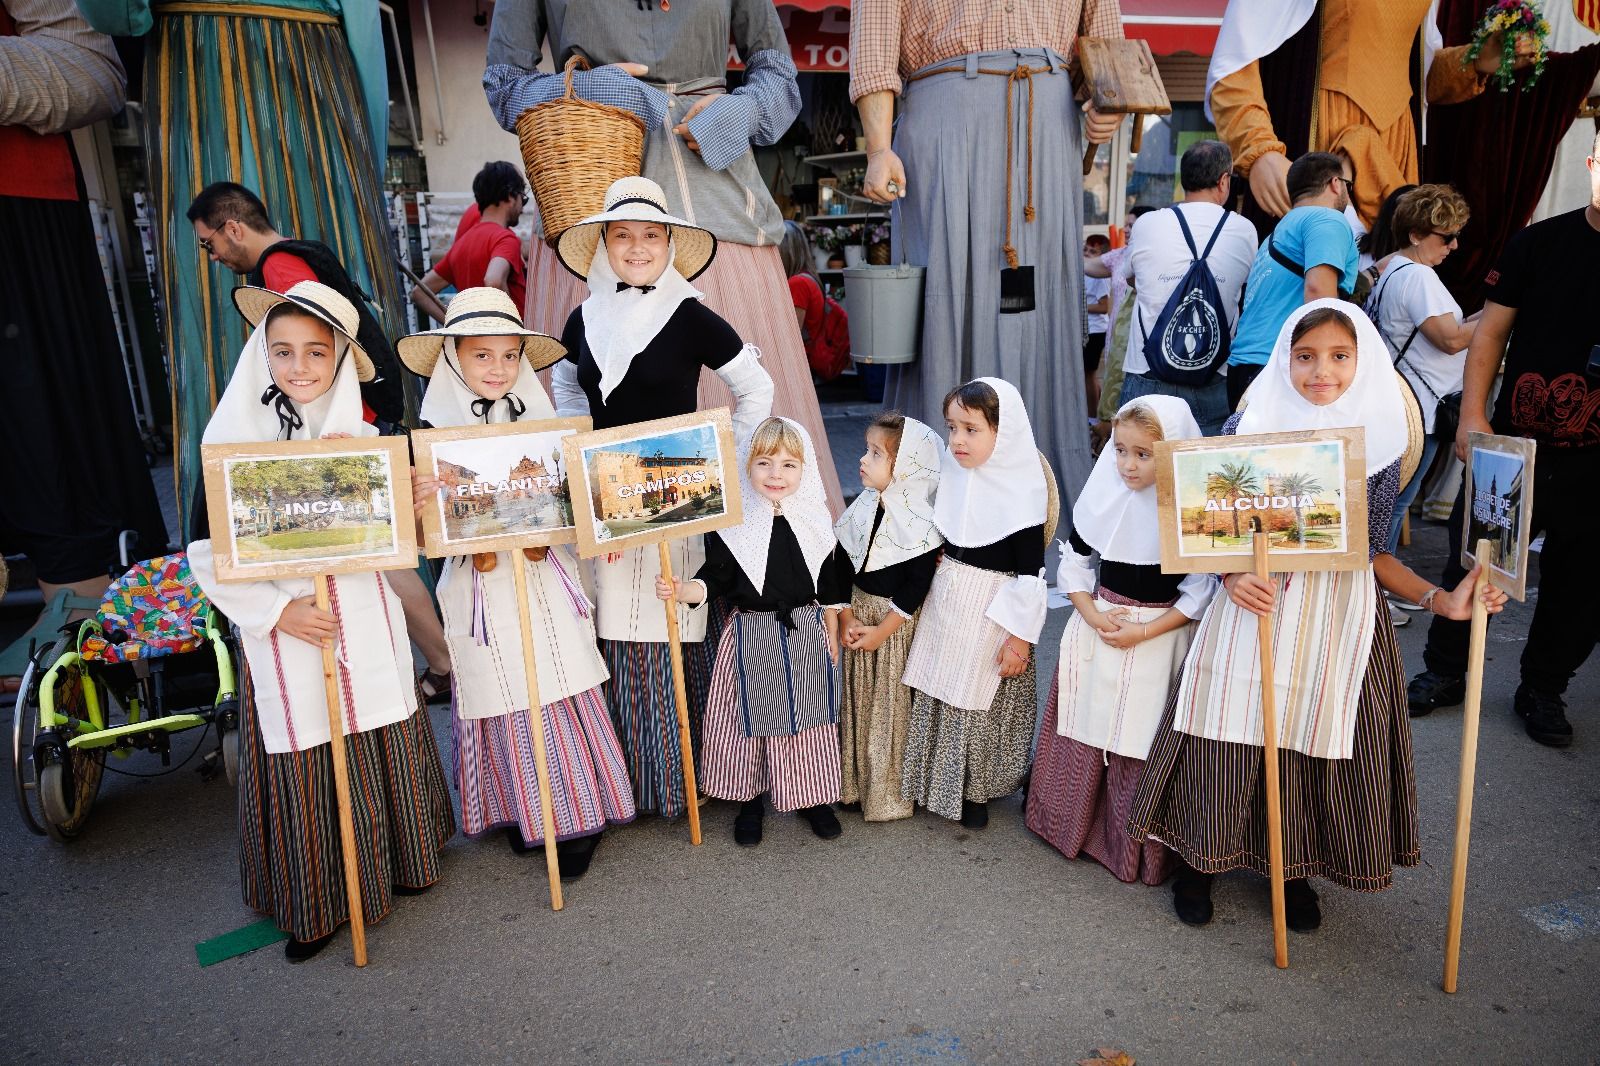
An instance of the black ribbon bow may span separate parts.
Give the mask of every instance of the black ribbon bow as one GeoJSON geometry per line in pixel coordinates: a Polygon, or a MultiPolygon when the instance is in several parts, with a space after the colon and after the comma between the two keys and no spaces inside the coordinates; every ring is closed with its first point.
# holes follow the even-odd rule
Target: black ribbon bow
{"type": "MultiPolygon", "coordinates": [[[[494,405],[497,401],[482,397],[472,400],[471,409],[476,416],[487,422],[494,405]]],[[[511,414],[511,421],[516,421],[526,410],[525,404],[513,393],[509,393],[504,397],[511,414]]]]}
{"type": "Polygon", "coordinates": [[[655,290],[656,286],[652,285],[641,285],[635,286],[625,282],[619,281],[617,284],[616,293],[621,293],[630,288],[637,288],[642,293],[648,293],[655,290]]]}
{"type": "Polygon", "coordinates": [[[291,439],[294,431],[303,428],[304,422],[293,402],[276,384],[271,384],[263,393],[260,402],[264,405],[273,405],[280,424],[280,431],[284,431],[284,439],[291,439]]]}

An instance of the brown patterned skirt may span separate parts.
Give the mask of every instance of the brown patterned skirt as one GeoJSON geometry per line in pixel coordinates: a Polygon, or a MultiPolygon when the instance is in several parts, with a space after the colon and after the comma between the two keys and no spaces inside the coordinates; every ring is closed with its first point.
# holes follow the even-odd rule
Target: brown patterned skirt
{"type": "Polygon", "coordinates": [[[902,773],[902,795],[934,813],[953,820],[961,816],[962,801],[983,802],[1011,794],[1019,789],[1028,770],[1037,713],[1035,660],[1031,655],[1024,673],[1001,681],[992,704],[984,710],[974,711],[955,707],[917,690],[913,694],[902,773]]]}
{"type": "MultiPolygon", "coordinates": [[[[914,805],[902,795],[901,769],[904,756],[913,691],[901,682],[917,622],[915,618],[905,621],[875,652],[844,651],[844,679],[839,722],[841,757],[841,802],[861,804],[864,821],[886,821],[910,817],[914,805]]],[[[890,599],[854,589],[850,606],[857,621],[875,627],[893,610],[890,599]]]]}

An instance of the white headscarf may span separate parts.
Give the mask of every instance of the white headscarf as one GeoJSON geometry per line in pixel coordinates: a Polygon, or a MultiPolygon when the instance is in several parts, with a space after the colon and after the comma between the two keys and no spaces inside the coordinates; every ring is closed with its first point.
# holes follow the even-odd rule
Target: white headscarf
{"type": "Polygon", "coordinates": [[[518,377],[505,398],[490,404],[470,389],[460,371],[456,347],[457,338],[445,337],[443,350],[434,368],[419,411],[420,419],[438,428],[516,421],[520,418],[542,419],[555,417],[554,408],[526,358],[518,358],[518,377]]]}
{"type": "Polygon", "coordinates": [[[934,520],[945,540],[960,547],[979,547],[993,544],[1019,530],[1045,524],[1049,495],[1026,408],[1016,388],[1002,379],[987,377],[975,380],[990,386],[999,396],[1000,419],[995,448],[989,459],[973,471],[960,467],[947,447],[943,453],[934,520]]]}
{"type": "MultiPolygon", "coordinates": [[[[1161,557],[1156,488],[1154,484],[1136,492],[1129,489],[1119,476],[1114,445],[1109,440],[1102,450],[1080,496],[1074,501],[1072,512],[1074,532],[1105,561],[1141,565],[1159,564],[1161,557]]],[[[1157,416],[1165,440],[1195,439],[1203,435],[1186,401],[1167,395],[1145,395],[1123,405],[1116,414],[1121,419],[1134,407],[1145,406],[1157,416]]]]}
{"type": "Polygon", "coordinates": [[[281,393],[271,375],[266,337],[267,317],[252,332],[241,353],[233,373],[203,433],[202,444],[247,443],[286,440],[314,440],[330,433],[340,432],[358,436],[377,436],[378,429],[363,420],[357,368],[348,350],[348,342],[334,329],[338,362],[333,383],[329,390],[308,404],[297,404],[281,393]]]}
{"type": "Polygon", "coordinates": [[[942,440],[929,426],[909,417],[904,419],[900,443],[893,463],[891,483],[881,494],[877,489],[864,488],[833,528],[857,571],[875,571],[914,558],[940,546],[944,542],[934,523],[934,496],[939,486],[942,440]],[[884,514],[875,536],[872,531],[881,499],[884,514]]]}
{"type": "Polygon", "coordinates": [[[655,338],[686,298],[703,299],[704,294],[689,283],[674,266],[674,251],[669,241],[667,267],[646,293],[631,285],[618,290],[621,280],[610,265],[603,236],[597,245],[587,278],[590,295],[581,306],[586,342],[601,373],[599,389],[603,403],[624,378],[635,356],[655,338]]]}
{"type": "MultiPolygon", "coordinates": [[[[812,439],[803,425],[784,417],[783,421],[800,435],[806,452],[800,485],[795,493],[781,501],[781,510],[797,540],[812,578],[816,580],[824,562],[835,546],[832,521],[812,439]]],[[[771,502],[754,487],[749,478],[749,442],[742,442],[739,449],[739,489],[742,501],[743,516],[741,525],[718,531],[717,535],[722,539],[758,593],[763,592],[774,517],[771,502]]]]}
{"type": "Polygon", "coordinates": [[[1373,476],[1401,458],[1408,446],[1408,416],[1399,378],[1393,368],[1387,346],[1373,323],[1352,304],[1328,297],[1304,305],[1291,314],[1280,331],[1272,356],[1246,394],[1246,407],[1235,432],[1249,434],[1355,427],[1364,429],[1367,477],[1373,476]],[[1314,405],[1297,391],[1291,382],[1291,337],[1296,326],[1308,313],[1323,307],[1337,309],[1351,324],[1357,340],[1357,364],[1353,382],[1337,400],[1327,405],[1314,405]]]}

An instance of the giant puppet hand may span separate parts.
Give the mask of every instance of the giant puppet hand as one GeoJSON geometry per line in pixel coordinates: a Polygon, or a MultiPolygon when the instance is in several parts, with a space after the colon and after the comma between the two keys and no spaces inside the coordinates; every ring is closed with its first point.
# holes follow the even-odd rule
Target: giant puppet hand
{"type": "Polygon", "coordinates": [[[1290,164],[1284,153],[1270,150],[1258,156],[1250,167],[1249,180],[1251,192],[1258,205],[1275,217],[1282,217],[1288,213],[1292,206],[1287,186],[1287,175],[1290,164]]]}

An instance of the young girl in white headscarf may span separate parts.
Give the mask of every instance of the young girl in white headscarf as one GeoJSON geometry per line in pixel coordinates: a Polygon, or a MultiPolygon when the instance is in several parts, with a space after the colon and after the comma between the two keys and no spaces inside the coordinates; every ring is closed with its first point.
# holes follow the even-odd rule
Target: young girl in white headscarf
{"type": "Polygon", "coordinates": [[[705,794],[743,804],[733,826],[736,843],[753,847],[761,841],[766,794],[778,811],[798,811],[821,839],[837,837],[842,829],[830,806],[839,796],[837,613],[848,599],[849,561],[836,548],[826,497],[809,434],[797,421],[770,417],[757,428],[746,447],[740,477],[743,512],[742,524],[708,535],[706,561],[691,582],[657,580],[657,596],[701,603],[716,595],[734,609],[722,633],[706,707],[700,785],[705,794]]]}
{"type": "MultiPolygon", "coordinates": [[[[1369,320],[1340,301],[1325,298],[1300,307],[1284,324],[1272,357],[1248,393],[1246,411],[1229,419],[1223,433],[1247,434],[1359,426],[1364,431],[1369,567],[1361,570],[1276,574],[1264,580],[1249,572],[1228,574],[1196,630],[1181,679],[1153,743],[1128,825],[1136,840],[1152,835],[1177,852],[1183,863],[1173,887],[1175,911],[1186,924],[1204,925],[1212,918],[1212,875],[1239,867],[1269,873],[1262,763],[1257,615],[1274,616],[1275,703],[1279,732],[1287,925],[1305,933],[1320,926],[1321,909],[1307,879],[1316,876],[1362,892],[1389,888],[1394,865],[1416,866],[1420,853],[1410,731],[1399,650],[1380,587],[1450,619],[1470,617],[1473,573],[1450,592],[1431,585],[1384,549],[1408,435],[1403,398],[1383,340],[1369,320]]],[[[1500,611],[1506,595],[1490,585],[1483,596],[1490,612],[1500,611]]]]}
{"type": "MultiPolygon", "coordinates": [[[[513,849],[522,854],[542,844],[544,839],[533,729],[543,729],[561,876],[571,879],[584,875],[605,827],[633,820],[635,808],[623,758],[600,688],[608,676],[596,644],[591,605],[579,580],[578,562],[569,547],[526,548],[526,565],[506,551],[447,558],[437,588],[453,668],[455,771],[465,833],[475,837],[503,826],[513,849]],[[526,574],[541,708],[530,714],[515,585],[519,569],[526,574]]],[[[468,288],[452,298],[443,328],[400,340],[398,354],[412,371],[430,380],[419,412],[424,424],[439,428],[553,418],[553,409],[535,374],[566,354],[556,340],[522,327],[513,302],[497,288],[468,288]]],[[[438,480],[422,475],[415,477],[417,510],[437,504],[438,480]]]]}
{"type": "MultiPolygon", "coordinates": [[[[742,442],[771,411],[774,384],[761,365],[760,354],[702,302],[703,294],[690,284],[713,260],[717,244],[710,232],[667,214],[662,189],[647,178],[631,177],[617,180],[606,193],[606,210],[563,232],[557,250],[565,267],[587,281],[590,295],[569,317],[562,338],[568,357],[552,369],[552,394],[561,415],[590,415],[596,430],[694,412],[702,367],[712,370],[734,394],[733,427],[742,442]]],[[[660,558],[654,547],[601,557],[594,564],[598,635],[611,678],[606,696],[624,750],[638,808],[672,818],[686,812],[681,754],[664,610],[652,595],[660,558]]],[[[706,610],[677,606],[693,744],[699,744],[700,719],[710,672],[706,610]]],[[[702,537],[673,540],[669,546],[674,574],[693,574],[705,559],[702,537]]]]}
{"type": "MultiPolygon", "coordinates": [[[[244,707],[239,781],[240,866],[244,900],[290,935],[285,954],[293,962],[308,958],[325,948],[348,917],[321,647],[333,646],[340,685],[361,892],[366,923],[378,923],[390,912],[393,894],[418,894],[442,874],[439,853],[454,830],[453,814],[433,731],[419,705],[410,644],[400,603],[379,572],[329,576],[330,612],[315,606],[311,578],[221,583],[216,577],[211,540],[201,540],[187,548],[195,577],[212,602],[241,629],[253,694],[244,707]]],[[[377,431],[363,421],[358,381],[373,376],[373,364],[354,340],[357,312],[340,294],[315,282],[300,282],[283,295],[251,287],[236,289],[234,299],[253,330],[202,440],[208,444],[371,436],[377,431]]]]}
{"type": "Polygon", "coordinates": [[[933,510],[943,446],[937,434],[923,423],[894,413],[879,415],[866,430],[866,451],[860,462],[861,492],[835,526],[836,535],[855,572],[850,604],[840,615],[844,683],[840,709],[841,801],[860,805],[865,821],[886,821],[910,816],[914,805],[902,795],[901,773],[912,693],[901,681],[915,631],[917,614],[931,586],[943,540],[934,522],[933,510]]]}
{"type": "Polygon", "coordinates": [[[1057,583],[1076,609],[1061,638],[1056,680],[1052,687],[1030,779],[1025,824],[1071,859],[1086,853],[1126,882],[1162,883],[1170,872],[1170,853],[1157,842],[1134,843],[1124,830],[1148,750],[1189,644],[1191,621],[1198,618],[1218,587],[1212,574],[1163,575],[1155,483],[1155,442],[1196,438],[1202,433],[1184,399],[1153,394],[1123,404],[1112,420],[1112,436],[1073,507],[1073,531],[1062,546],[1057,583]]]}
{"type": "Polygon", "coordinates": [[[944,400],[949,442],[943,457],[934,518],[946,545],[911,648],[903,683],[915,690],[902,772],[904,797],[973,829],[988,825],[987,801],[1016,792],[1027,774],[1037,713],[1034,651],[1047,611],[1043,563],[1049,492],[1025,407],[1014,385],[997,378],[980,378],[954,389],[944,400]]]}

